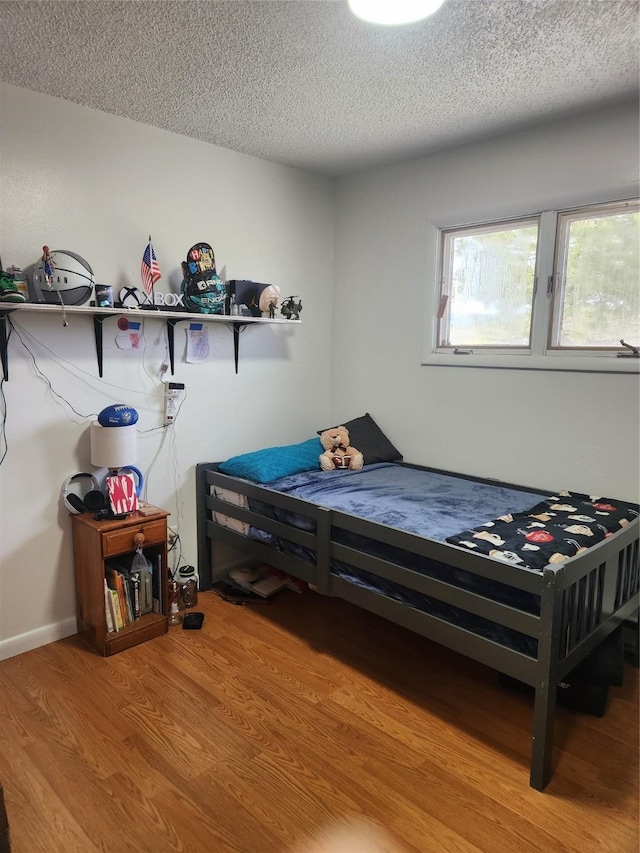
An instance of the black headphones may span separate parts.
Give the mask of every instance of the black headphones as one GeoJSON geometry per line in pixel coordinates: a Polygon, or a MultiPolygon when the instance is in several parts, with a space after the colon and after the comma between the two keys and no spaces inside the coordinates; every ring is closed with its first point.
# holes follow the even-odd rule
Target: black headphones
{"type": "Polygon", "coordinates": [[[86,473],[77,473],[66,480],[63,484],[61,492],[61,497],[67,509],[73,514],[80,514],[86,512],[94,512],[103,508],[106,504],[106,497],[99,487],[99,483],[93,475],[86,473]],[[84,497],[82,498],[70,491],[71,484],[80,479],[89,479],[91,482],[91,489],[85,493],[84,497]]]}

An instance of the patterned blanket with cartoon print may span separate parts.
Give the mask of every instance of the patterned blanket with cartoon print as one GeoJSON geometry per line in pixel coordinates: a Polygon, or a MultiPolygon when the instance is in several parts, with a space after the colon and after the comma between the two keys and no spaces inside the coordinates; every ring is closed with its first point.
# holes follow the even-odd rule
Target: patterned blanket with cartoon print
{"type": "Polygon", "coordinates": [[[537,504],[527,511],[504,515],[456,535],[447,537],[446,541],[521,567],[540,571],[545,565],[562,563],[589,547],[598,543],[638,517],[639,506],[621,501],[563,491],[537,504]]]}

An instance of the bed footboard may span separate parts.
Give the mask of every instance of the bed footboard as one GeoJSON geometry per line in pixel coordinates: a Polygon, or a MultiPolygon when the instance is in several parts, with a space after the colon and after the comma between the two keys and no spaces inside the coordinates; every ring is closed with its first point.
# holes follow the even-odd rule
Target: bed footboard
{"type": "Polygon", "coordinates": [[[563,565],[560,569],[546,568],[544,574],[544,587],[541,605],[541,629],[538,652],[538,666],[535,695],[530,785],[542,791],[551,778],[553,733],[557,690],[556,685],[608,636],[638,610],[640,598],[639,526],[635,524],[563,565]]]}

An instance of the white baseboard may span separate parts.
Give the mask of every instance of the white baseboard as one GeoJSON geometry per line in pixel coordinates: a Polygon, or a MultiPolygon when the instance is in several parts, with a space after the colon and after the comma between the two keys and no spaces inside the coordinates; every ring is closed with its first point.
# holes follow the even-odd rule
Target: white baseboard
{"type": "Polygon", "coordinates": [[[0,660],[4,660],[75,634],[77,633],[77,621],[75,616],[56,623],[52,624],[0,641],[0,660]]]}

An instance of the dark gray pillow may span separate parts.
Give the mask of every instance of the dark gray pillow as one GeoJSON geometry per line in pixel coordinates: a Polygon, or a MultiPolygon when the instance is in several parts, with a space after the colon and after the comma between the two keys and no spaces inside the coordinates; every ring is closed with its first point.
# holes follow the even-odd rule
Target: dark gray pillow
{"type": "MultiPolygon", "coordinates": [[[[370,415],[366,413],[365,415],[350,421],[345,421],[335,425],[344,425],[349,432],[350,444],[363,454],[364,460],[364,465],[376,463],[402,460],[402,455],[382,431],[370,415]]],[[[326,430],[318,430],[319,434],[326,430]]]]}

